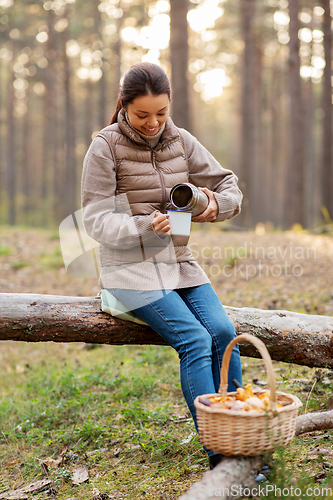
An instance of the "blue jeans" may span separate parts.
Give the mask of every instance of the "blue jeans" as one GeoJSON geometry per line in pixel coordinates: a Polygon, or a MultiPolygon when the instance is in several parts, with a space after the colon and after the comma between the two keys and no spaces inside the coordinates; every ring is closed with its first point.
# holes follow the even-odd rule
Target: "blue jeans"
{"type": "MultiPolygon", "coordinates": [[[[163,338],[170,345],[177,351],[180,359],[180,370],[182,391],[197,429],[194,399],[199,395],[207,393],[217,393],[219,388],[221,363],[224,351],[229,342],[236,336],[235,329],[213,288],[209,283],[199,286],[168,291],[142,291],[118,289],[110,289],[111,293],[119,299],[129,310],[133,311],[163,338]]],[[[233,349],[230,361],[228,380],[228,390],[232,392],[235,388],[231,381],[236,378],[242,384],[242,376],[239,349],[237,344],[233,349]]],[[[208,455],[213,454],[208,449],[208,455]]]]}

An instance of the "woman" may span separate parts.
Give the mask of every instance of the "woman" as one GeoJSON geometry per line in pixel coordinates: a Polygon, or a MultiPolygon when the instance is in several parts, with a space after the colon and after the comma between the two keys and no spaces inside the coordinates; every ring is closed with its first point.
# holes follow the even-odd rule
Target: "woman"
{"type": "MultiPolygon", "coordinates": [[[[87,233],[100,243],[101,267],[100,286],[108,289],[129,309],[147,323],[177,351],[180,359],[181,387],[196,426],[196,414],[193,400],[200,394],[218,392],[221,362],[225,348],[235,335],[235,330],[206,275],[194,259],[188,246],[188,237],[172,235],[166,211],[172,207],[168,198],[171,188],[178,183],[189,182],[206,192],[209,202],[203,213],[191,219],[195,222],[212,222],[230,219],[239,213],[242,196],[237,186],[237,177],[229,170],[223,169],[208,151],[187,131],[176,127],[169,116],[171,93],[170,81],[162,68],[152,63],[141,63],[132,67],[125,75],[121,84],[116,109],[109,125],[100,132],[93,141],[85,157],[82,181],[82,193],[83,219],[87,233]]],[[[235,378],[241,383],[241,366],[238,346],[235,346],[230,360],[229,381],[235,378]]],[[[221,456],[207,449],[211,469],[220,461],[221,456]]],[[[235,390],[233,384],[229,382],[229,390],[235,390]]]]}

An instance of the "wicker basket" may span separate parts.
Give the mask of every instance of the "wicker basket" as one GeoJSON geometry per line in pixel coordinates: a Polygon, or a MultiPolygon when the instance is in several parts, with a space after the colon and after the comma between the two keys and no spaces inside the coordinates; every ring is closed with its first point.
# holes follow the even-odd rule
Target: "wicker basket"
{"type": "MultiPolygon", "coordinates": [[[[221,381],[218,394],[207,394],[197,397],[194,402],[196,408],[198,428],[202,445],[213,451],[228,456],[252,456],[274,451],[277,445],[286,445],[293,439],[295,432],[296,417],[299,408],[302,404],[298,397],[285,393],[276,391],[275,377],[270,356],[263,342],[254,336],[247,334],[241,334],[231,341],[224,352],[221,371],[221,381]],[[200,397],[235,395],[237,392],[227,392],[228,380],[228,372],[231,353],[234,345],[243,341],[251,342],[258,350],[264,361],[269,384],[270,406],[266,412],[253,410],[249,412],[243,411],[234,411],[221,408],[212,408],[201,403],[200,397]],[[276,408],[278,403],[284,406],[280,408],[276,408]]],[[[260,395],[261,389],[253,392],[260,395]]]]}

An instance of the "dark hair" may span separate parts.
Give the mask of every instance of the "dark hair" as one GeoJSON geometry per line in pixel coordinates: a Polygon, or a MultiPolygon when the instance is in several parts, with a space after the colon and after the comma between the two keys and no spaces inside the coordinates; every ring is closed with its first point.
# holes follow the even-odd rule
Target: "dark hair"
{"type": "Polygon", "coordinates": [[[142,62],[131,67],[125,74],[121,85],[119,89],[118,98],[115,110],[111,120],[110,124],[116,123],[118,114],[122,107],[126,108],[129,103],[132,103],[135,98],[148,95],[155,95],[167,94],[171,101],[171,86],[170,81],[166,73],[159,65],[147,62],[142,62]]]}

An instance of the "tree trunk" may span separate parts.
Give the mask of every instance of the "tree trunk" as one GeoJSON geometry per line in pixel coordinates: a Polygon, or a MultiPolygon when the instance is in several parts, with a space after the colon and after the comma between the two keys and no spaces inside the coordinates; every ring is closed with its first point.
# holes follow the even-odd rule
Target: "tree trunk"
{"type": "Polygon", "coordinates": [[[170,0],[170,56],[172,76],[173,99],[172,106],[172,114],[173,120],[177,126],[190,130],[191,128],[190,124],[188,90],[188,32],[187,15],[189,4],[189,0],[170,0]]]}
{"type": "MultiPolygon", "coordinates": [[[[30,342],[44,341],[102,343],[119,345],[130,344],[145,344],[166,345],[162,338],[149,327],[118,319],[102,312],[99,297],[70,297],[54,295],[22,294],[14,294],[0,293],[0,340],[14,340],[30,342]]],[[[286,311],[275,311],[245,308],[224,307],[226,310],[238,333],[252,333],[264,342],[273,360],[315,367],[333,367],[333,317],[303,314],[286,311]]],[[[240,344],[241,355],[256,357],[261,357],[253,346],[248,344],[240,344]]]]}
{"type": "Polygon", "coordinates": [[[324,114],[323,123],[322,169],[321,168],[322,190],[322,205],[329,213],[330,218],[333,219],[333,198],[332,194],[333,186],[333,172],[332,149],[332,138],[333,134],[332,121],[332,80],[332,38],[331,23],[332,19],[330,13],[330,0],[322,0],[322,6],[325,11],[323,18],[324,45],[325,59],[326,65],[324,69],[322,104],[322,109],[324,114]]]}
{"type": "Polygon", "coordinates": [[[75,128],[74,107],[74,103],[72,91],[72,71],[71,64],[66,52],[66,44],[69,38],[68,28],[66,28],[63,33],[63,46],[64,68],[65,75],[64,82],[65,114],[65,184],[64,188],[65,196],[65,203],[63,217],[67,216],[71,213],[78,209],[76,201],[77,178],[76,165],[75,140],[75,128]]]}
{"type": "Polygon", "coordinates": [[[284,179],[283,158],[282,154],[283,148],[283,137],[282,133],[283,115],[281,108],[281,96],[283,92],[283,76],[279,66],[276,62],[272,69],[271,92],[271,101],[270,105],[271,115],[271,149],[270,153],[271,175],[271,182],[269,190],[270,197],[268,201],[270,208],[270,218],[276,226],[280,224],[283,219],[284,191],[284,179]]]}
{"type": "MultiPolygon", "coordinates": [[[[98,111],[97,115],[98,123],[98,130],[106,127],[109,122],[106,117],[107,106],[106,89],[106,78],[102,65],[102,75],[98,82],[98,111]]],[[[99,50],[103,51],[104,45],[102,32],[103,28],[103,22],[101,18],[101,14],[98,8],[100,4],[100,0],[94,0],[94,15],[96,31],[98,33],[99,41],[99,50]]],[[[102,62],[104,62],[104,58],[102,55],[102,62]]],[[[119,3],[119,8],[121,8],[120,1],[119,3]]],[[[120,37],[120,32],[118,32],[118,33],[120,37]]]]}
{"type": "Polygon", "coordinates": [[[299,4],[298,0],[292,0],[289,4],[290,27],[289,32],[290,39],[289,46],[289,78],[290,100],[290,123],[291,129],[290,138],[291,142],[290,147],[290,160],[287,169],[287,181],[286,192],[287,196],[286,203],[286,224],[289,229],[295,222],[304,225],[304,182],[303,178],[304,160],[303,125],[304,116],[301,92],[300,62],[299,49],[299,40],[298,36],[299,24],[298,18],[299,12],[299,4]]]}
{"type": "MultiPolygon", "coordinates": [[[[9,74],[7,98],[7,192],[8,214],[8,224],[13,225],[16,223],[16,175],[15,152],[15,136],[16,138],[15,127],[14,107],[15,99],[14,88],[13,84],[15,79],[14,71],[11,67],[9,74]]],[[[15,64],[15,44],[13,44],[13,58],[12,65],[15,64]]]]}
{"type": "MultiPolygon", "coordinates": [[[[253,98],[253,105],[254,117],[253,115],[254,156],[252,160],[253,174],[253,191],[252,196],[249,201],[251,206],[252,224],[259,222],[265,222],[268,220],[264,192],[268,190],[269,182],[268,174],[270,167],[267,163],[268,154],[264,151],[263,136],[262,111],[262,103],[264,91],[263,82],[263,50],[260,41],[257,45],[253,33],[254,45],[254,63],[253,98]]],[[[267,145],[265,140],[265,146],[267,145]]]]}
{"type": "Polygon", "coordinates": [[[244,43],[243,62],[242,85],[242,130],[241,147],[240,186],[243,192],[244,198],[241,218],[245,227],[251,227],[253,223],[253,207],[251,203],[253,196],[253,182],[256,132],[255,131],[256,122],[255,117],[254,83],[255,79],[255,46],[253,25],[254,23],[255,0],[241,0],[241,26],[244,43]]]}
{"type": "Polygon", "coordinates": [[[56,159],[56,151],[55,149],[57,129],[56,114],[57,113],[55,88],[57,80],[57,73],[55,65],[56,57],[56,33],[54,29],[55,19],[55,14],[52,8],[48,12],[48,37],[45,55],[48,61],[48,65],[45,72],[45,92],[44,103],[43,158],[41,187],[42,213],[42,225],[47,226],[50,221],[49,217],[51,211],[50,196],[52,198],[56,177],[56,169],[55,165],[56,159]]]}
{"type": "Polygon", "coordinates": [[[59,201],[58,197],[59,191],[63,189],[63,185],[59,186],[59,175],[58,168],[59,164],[57,154],[59,143],[58,109],[57,80],[58,74],[56,62],[57,48],[57,35],[54,27],[56,20],[55,10],[51,9],[48,12],[48,34],[47,51],[46,55],[48,60],[48,66],[46,72],[46,94],[45,99],[46,111],[45,115],[46,120],[45,127],[46,140],[45,141],[47,149],[45,155],[46,165],[44,165],[47,183],[45,193],[51,198],[51,202],[48,206],[49,211],[52,212],[52,219],[56,224],[60,222],[58,214],[59,210],[59,201]]]}
{"type": "Polygon", "coordinates": [[[333,428],[333,411],[324,411],[322,412],[312,412],[301,415],[297,417],[296,422],[296,429],[295,434],[296,436],[302,434],[319,430],[328,429],[333,428]]]}
{"type": "Polygon", "coordinates": [[[32,182],[34,170],[34,161],[33,159],[34,153],[32,145],[32,132],[33,128],[32,126],[31,97],[31,91],[29,86],[27,92],[27,104],[28,102],[27,111],[23,118],[23,158],[22,167],[23,165],[22,174],[22,189],[24,200],[24,224],[28,226],[31,221],[32,193],[32,182]]]}
{"type": "Polygon", "coordinates": [[[306,227],[313,227],[316,223],[314,201],[317,174],[316,170],[316,166],[314,133],[315,113],[313,83],[310,78],[305,82],[304,87],[305,106],[306,112],[304,118],[305,131],[304,142],[305,159],[304,170],[304,193],[305,197],[304,208],[304,221],[306,227]]]}
{"type": "MultiPolygon", "coordinates": [[[[5,192],[5,160],[4,155],[0,155],[0,197],[2,200],[5,192]]],[[[5,94],[5,87],[4,83],[5,79],[4,64],[2,58],[0,58],[0,109],[3,109],[3,98],[5,94]]],[[[6,120],[2,113],[0,113],[0,151],[4,151],[5,147],[5,124],[6,120]]],[[[4,221],[0,216],[0,223],[5,223],[5,219],[4,221]]],[[[1,208],[4,209],[3,205],[1,208]]]]}

